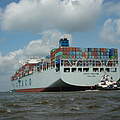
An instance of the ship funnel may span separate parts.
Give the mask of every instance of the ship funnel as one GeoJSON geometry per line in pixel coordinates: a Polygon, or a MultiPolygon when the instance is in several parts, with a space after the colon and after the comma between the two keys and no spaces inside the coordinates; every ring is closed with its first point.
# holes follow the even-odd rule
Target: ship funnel
{"type": "Polygon", "coordinates": [[[60,38],[59,43],[59,47],[69,47],[70,45],[71,35],[69,34],[65,34],[60,38]]]}

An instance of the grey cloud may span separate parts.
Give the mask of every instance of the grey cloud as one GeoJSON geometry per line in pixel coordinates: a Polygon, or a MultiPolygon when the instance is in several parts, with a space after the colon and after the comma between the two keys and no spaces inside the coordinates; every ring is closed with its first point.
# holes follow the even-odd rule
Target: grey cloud
{"type": "Polygon", "coordinates": [[[107,15],[115,15],[119,17],[120,15],[120,1],[116,2],[112,1],[110,1],[108,2],[103,5],[104,11],[104,13],[105,11],[107,15]],[[107,9],[106,10],[106,8],[107,8],[107,9]]]}
{"type": "Polygon", "coordinates": [[[106,42],[114,44],[120,44],[120,19],[110,19],[110,18],[106,20],[102,28],[101,33],[101,39],[106,42]]]}
{"type": "Polygon", "coordinates": [[[101,10],[102,2],[104,0],[95,1],[97,0],[78,0],[77,4],[76,5],[74,1],[71,2],[71,0],[67,2],[63,1],[64,2],[60,2],[60,0],[22,0],[18,3],[12,3],[8,5],[3,14],[2,23],[2,29],[4,30],[23,31],[27,31],[38,32],[50,29],[60,29],[66,31],[82,31],[87,30],[93,26],[94,24],[95,26],[95,22],[98,17],[101,10]]]}

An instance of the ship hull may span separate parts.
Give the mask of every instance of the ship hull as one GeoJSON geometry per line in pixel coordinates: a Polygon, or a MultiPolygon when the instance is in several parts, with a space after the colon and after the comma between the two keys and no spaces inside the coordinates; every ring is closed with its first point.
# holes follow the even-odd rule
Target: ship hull
{"type": "Polygon", "coordinates": [[[65,83],[64,81],[60,79],[60,80],[57,81],[52,85],[46,88],[34,88],[20,89],[13,90],[16,92],[54,92],[69,91],[80,91],[89,90],[93,90],[97,88],[94,86],[76,86],[65,83]]]}
{"type": "MultiPolygon", "coordinates": [[[[102,72],[93,72],[92,69],[93,69],[92,66],[89,70],[89,72],[77,72],[79,71],[73,72],[68,72],[70,73],[64,72],[65,67],[61,67],[61,70],[58,72],[57,73],[55,68],[46,71],[40,72],[37,71],[30,75],[24,77],[20,79],[12,81],[12,90],[18,92],[49,92],[66,91],[75,91],[96,89],[95,85],[99,83],[104,73],[102,72]]],[[[119,72],[113,72],[111,73],[107,73],[110,74],[113,78],[113,79],[117,81],[119,78],[119,72]]],[[[71,67],[70,69],[72,69],[71,67]]]]}

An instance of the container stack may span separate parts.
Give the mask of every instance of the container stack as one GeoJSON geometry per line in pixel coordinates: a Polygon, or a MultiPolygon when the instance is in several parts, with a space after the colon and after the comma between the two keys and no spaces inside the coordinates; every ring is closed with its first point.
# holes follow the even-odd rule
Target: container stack
{"type": "Polygon", "coordinates": [[[15,74],[14,75],[13,77],[12,75],[12,80],[20,79],[21,78],[28,75],[32,74],[35,69],[36,64],[27,64],[23,65],[20,69],[19,67],[19,71],[18,69],[15,74]]]}
{"type": "Polygon", "coordinates": [[[21,68],[18,69],[14,75],[14,77],[13,75],[11,80],[15,80],[19,79],[28,75],[30,75],[35,71],[41,72],[42,71],[46,70],[51,67],[50,64],[50,57],[48,56],[47,55],[45,59],[41,59],[41,61],[36,63],[28,63],[24,64],[21,68]]]}
{"type": "Polygon", "coordinates": [[[106,60],[117,60],[118,58],[118,49],[112,48],[83,48],[67,47],[60,47],[60,48],[52,50],[51,51],[51,61],[55,61],[61,59],[91,59],[106,60]]]}

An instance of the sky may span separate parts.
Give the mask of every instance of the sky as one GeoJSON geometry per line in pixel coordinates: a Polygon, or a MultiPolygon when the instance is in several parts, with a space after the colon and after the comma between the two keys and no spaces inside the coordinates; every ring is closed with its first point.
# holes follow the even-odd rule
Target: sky
{"type": "Polygon", "coordinates": [[[58,47],[58,42],[60,37],[64,34],[71,34],[72,38],[71,42],[71,46],[81,47],[83,48],[92,47],[105,48],[103,47],[111,48],[115,47],[116,48],[120,48],[120,0],[0,0],[0,91],[8,91],[10,88],[10,76],[17,70],[20,65],[19,61],[23,61],[31,56],[37,56],[41,57],[49,54],[50,49],[58,47]]]}

